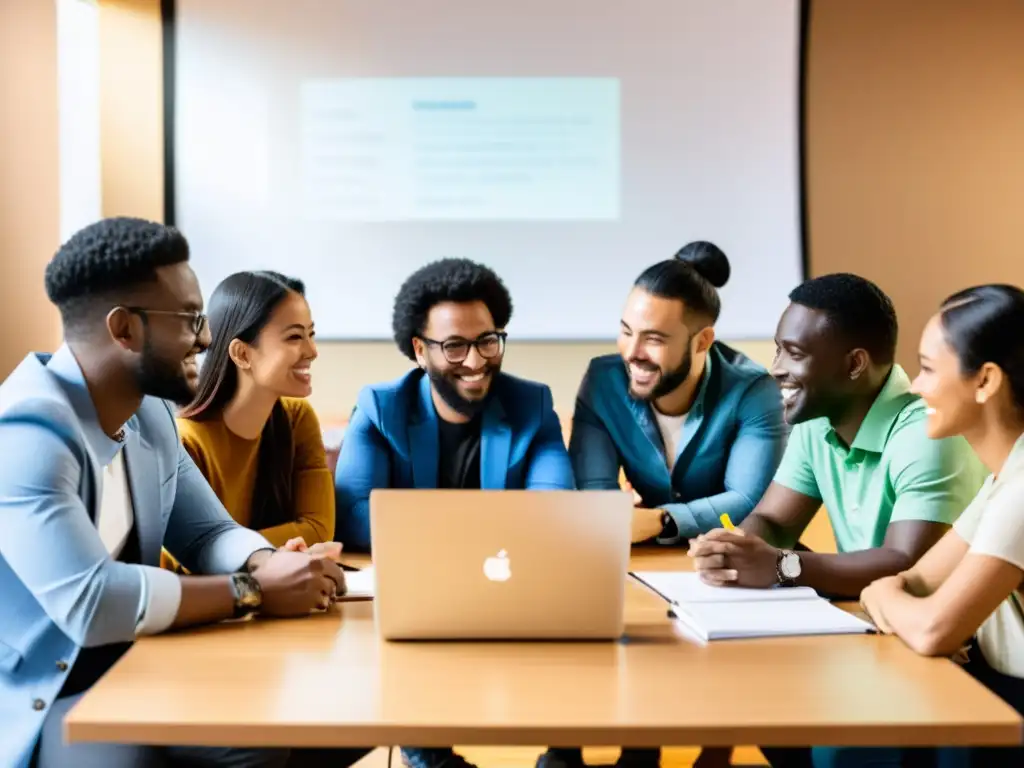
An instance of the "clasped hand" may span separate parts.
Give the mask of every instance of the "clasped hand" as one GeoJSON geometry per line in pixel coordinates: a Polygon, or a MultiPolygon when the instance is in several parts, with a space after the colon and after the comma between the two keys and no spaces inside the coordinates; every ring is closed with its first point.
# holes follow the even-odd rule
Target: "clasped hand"
{"type": "Polygon", "coordinates": [[[259,567],[253,573],[253,577],[259,582],[263,597],[262,613],[280,617],[304,615],[316,610],[326,610],[346,589],[344,574],[338,563],[341,552],[341,544],[332,542],[307,546],[301,537],[290,540],[276,551],[259,567]]]}
{"type": "Polygon", "coordinates": [[[739,529],[715,529],[690,541],[689,556],[694,559],[694,566],[702,581],[712,586],[735,586],[757,588],[768,588],[778,583],[778,550],[759,537],[747,534],[739,529]]]}
{"type": "Polygon", "coordinates": [[[860,605],[863,611],[883,634],[893,634],[893,630],[884,615],[881,605],[889,591],[901,592],[906,590],[906,579],[902,574],[898,574],[876,580],[863,590],[860,596],[860,605]]]}

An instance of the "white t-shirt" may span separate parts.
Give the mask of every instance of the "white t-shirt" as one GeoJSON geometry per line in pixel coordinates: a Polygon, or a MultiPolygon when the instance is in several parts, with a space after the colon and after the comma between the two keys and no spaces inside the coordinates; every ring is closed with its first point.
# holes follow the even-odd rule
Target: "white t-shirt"
{"type": "MultiPolygon", "coordinates": [[[[990,476],[974,499],[954,525],[954,531],[970,545],[970,552],[999,558],[1024,570],[1024,435],[1018,440],[997,477],[990,476]]],[[[1006,599],[980,627],[977,634],[979,647],[988,663],[999,672],[1024,679],[1024,592],[1019,584],[1017,589],[1006,599]]]]}
{"type": "Polygon", "coordinates": [[[677,416],[661,414],[656,408],[652,408],[664,445],[667,465],[670,472],[673,470],[676,459],[678,447],[681,442],[683,429],[687,416],[687,412],[677,416]]]}
{"type": "Polygon", "coordinates": [[[110,464],[104,468],[100,503],[96,523],[100,537],[112,559],[117,559],[121,553],[134,524],[133,506],[123,459],[123,448],[116,453],[110,464]]]}

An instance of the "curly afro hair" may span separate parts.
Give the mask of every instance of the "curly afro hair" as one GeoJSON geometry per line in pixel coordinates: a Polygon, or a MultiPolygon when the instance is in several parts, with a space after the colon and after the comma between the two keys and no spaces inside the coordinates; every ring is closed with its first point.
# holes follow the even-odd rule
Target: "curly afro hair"
{"type": "Polygon", "coordinates": [[[50,301],[58,307],[66,328],[73,330],[87,320],[95,303],[101,299],[112,300],[117,292],[155,279],[155,269],[189,260],[189,246],[183,235],[175,228],[138,218],[116,217],[101,220],[78,231],[60,248],[45,269],[45,288],[50,301]]]}
{"type": "Polygon", "coordinates": [[[487,306],[498,329],[506,328],[512,314],[511,297],[505,285],[493,270],[481,264],[465,259],[444,259],[430,263],[415,272],[402,284],[395,301],[392,322],[394,339],[401,352],[411,360],[415,360],[413,338],[421,333],[426,325],[428,313],[432,307],[445,301],[463,303],[481,301],[487,306]]]}
{"type": "Polygon", "coordinates": [[[788,296],[791,302],[825,313],[834,328],[854,345],[866,350],[875,362],[884,365],[894,363],[898,334],[898,324],[895,309],[889,297],[874,283],[858,275],[847,273],[832,273],[809,280],[796,287],[788,296]]]}

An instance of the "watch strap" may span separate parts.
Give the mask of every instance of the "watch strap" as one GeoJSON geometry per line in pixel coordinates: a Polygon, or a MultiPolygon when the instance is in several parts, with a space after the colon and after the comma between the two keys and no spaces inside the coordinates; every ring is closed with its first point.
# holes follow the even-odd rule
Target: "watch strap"
{"type": "Polygon", "coordinates": [[[662,510],[661,519],[662,529],[658,537],[661,539],[675,539],[679,533],[678,527],[673,517],[669,512],[662,510]]]}
{"type": "Polygon", "coordinates": [[[258,611],[262,605],[262,591],[256,578],[246,572],[237,572],[230,575],[234,601],[233,618],[242,618],[250,615],[258,611]]]}

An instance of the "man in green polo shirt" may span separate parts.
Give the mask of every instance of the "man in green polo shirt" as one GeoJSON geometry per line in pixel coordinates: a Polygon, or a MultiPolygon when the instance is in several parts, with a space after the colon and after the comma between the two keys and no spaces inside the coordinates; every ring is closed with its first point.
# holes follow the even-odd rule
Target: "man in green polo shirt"
{"type": "Polygon", "coordinates": [[[931,440],[926,436],[926,406],[912,392],[906,372],[894,362],[898,325],[891,301],[875,284],[852,274],[831,274],[807,281],[794,290],[776,331],[777,354],[772,373],[782,390],[786,421],[793,426],[784,457],[770,487],[738,531],[716,530],[692,540],[689,553],[707,583],[753,587],[796,584],[809,586],[826,595],[855,598],[872,581],[907,569],[944,534],[979,490],[987,473],[963,437],[931,440]],[[823,504],[835,534],[838,553],[830,554],[791,549],[823,504]]]}

